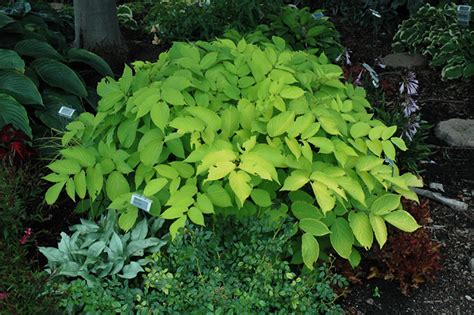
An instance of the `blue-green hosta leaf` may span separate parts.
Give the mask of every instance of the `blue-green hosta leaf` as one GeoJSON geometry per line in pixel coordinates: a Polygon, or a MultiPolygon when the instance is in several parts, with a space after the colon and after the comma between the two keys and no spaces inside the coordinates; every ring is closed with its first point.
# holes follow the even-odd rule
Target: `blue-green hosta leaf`
{"type": "Polygon", "coordinates": [[[31,63],[31,66],[42,80],[51,86],[60,88],[77,96],[82,97],[86,97],[88,94],[86,89],[83,83],[76,73],[70,68],[64,64],[58,61],[48,58],[39,58],[31,63]]]}
{"type": "Polygon", "coordinates": [[[99,73],[104,76],[109,76],[113,77],[114,76],[113,72],[107,62],[102,58],[94,53],[84,49],[74,48],[70,48],[67,53],[68,60],[71,62],[80,62],[88,65],[94,69],[99,73]]]}
{"type": "Polygon", "coordinates": [[[22,104],[26,104],[43,105],[43,101],[41,96],[35,84],[31,79],[24,75],[16,71],[10,70],[0,70],[0,93],[4,93],[10,95],[15,98],[18,102],[22,104]]]}
{"type": "Polygon", "coordinates": [[[30,127],[27,113],[24,107],[20,104],[12,97],[8,95],[0,93],[0,130],[5,125],[12,124],[14,128],[18,129],[24,132],[28,137],[32,138],[32,132],[30,127]]]}
{"type": "Polygon", "coordinates": [[[23,60],[14,50],[4,49],[0,49],[0,70],[15,70],[20,72],[24,72],[25,68],[25,64],[23,60]]]}
{"type": "Polygon", "coordinates": [[[46,42],[35,39],[27,39],[20,41],[16,44],[14,49],[18,53],[23,56],[27,56],[37,58],[48,58],[63,61],[64,59],[51,45],[46,42]]]}
{"type": "Polygon", "coordinates": [[[14,22],[16,21],[3,13],[0,12],[0,29],[9,24],[14,22]]]}

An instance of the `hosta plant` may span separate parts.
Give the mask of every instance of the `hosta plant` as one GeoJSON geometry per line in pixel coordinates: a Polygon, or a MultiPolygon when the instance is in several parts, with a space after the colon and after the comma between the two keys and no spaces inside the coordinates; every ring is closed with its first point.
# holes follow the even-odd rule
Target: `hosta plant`
{"type": "Polygon", "coordinates": [[[38,118],[42,123],[51,128],[61,129],[68,123],[67,119],[58,115],[58,110],[63,106],[74,108],[78,113],[84,111],[85,102],[93,103],[86,85],[80,74],[73,70],[73,65],[77,63],[86,64],[104,76],[113,74],[107,63],[100,57],[86,50],[67,47],[65,35],[52,30],[52,26],[54,19],[45,12],[11,11],[4,10],[4,12],[11,12],[11,17],[0,11],[0,128],[7,124],[11,124],[32,138],[30,119],[38,118]]]}
{"type": "Polygon", "coordinates": [[[163,219],[155,219],[150,223],[145,219],[138,222],[132,230],[124,234],[118,231],[117,216],[115,210],[109,210],[106,216],[103,216],[99,223],[81,219],[81,224],[74,225],[69,229],[74,233],[70,236],[63,232],[58,247],[39,247],[40,252],[48,258],[48,271],[56,276],[81,277],[93,284],[99,278],[115,275],[127,279],[134,279],[138,273],[144,271],[142,267],[148,262],[143,258],[146,252],[154,252],[164,245],[167,241],[154,237],[146,237],[154,234],[160,229],[163,219]]]}
{"type": "Polygon", "coordinates": [[[177,43],[155,63],[136,63],[133,70],[127,67],[119,81],[108,78],[99,84],[98,93],[101,97],[96,115],[85,113],[68,125],[62,140],[64,147],[59,157],[48,166],[53,172],[44,178],[53,184],[46,194],[46,202],[54,203],[64,188],[71,198],[95,199],[104,194],[110,202],[109,207],[120,212],[119,225],[127,231],[134,225],[139,209],[129,203],[132,193],[144,195],[153,202],[149,213],[172,222],[169,227],[172,238],[188,219],[198,225],[205,225],[205,216],[217,213],[257,216],[267,213],[275,217],[293,216],[298,219],[300,232],[295,235],[304,263],[311,268],[319,255],[320,244],[331,244],[338,254],[357,263],[359,254],[356,248],[371,248],[374,236],[382,247],[387,237],[386,222],[406,231],[415,231],[419,226],[411,216],[401,208],[400,197],[416,200],[417,196],[409,187],[422,185],[412,173],[400,174],[395,164],[386,164],[386,158],[396,162],[396,147],[405,150],[404,140],[393,136],[397,129],[372,118],[364,89],[341,83],[342,68],[329,63],[324,53],[319,57],[303,52],[287,51],[284,39],[273,37],[273,43],[265,48],[241,41],[237,44],[229,40],[191,44],[177,43]]]}
{"type": "Polygon", "coordinates": [[[443,79],[456,79],[460,78],[467,79],[474,77],[474,26],[465,27],[458,25],[457,21],[456,4],[447,5],[443,7],[434,7],[426,4],[413,16],[402,23],[394,38],[393,48],[398,51],[407,50],[414,52],[420,53],[430,58],[432,66],[442,68],[441,72],[443,79]]]}

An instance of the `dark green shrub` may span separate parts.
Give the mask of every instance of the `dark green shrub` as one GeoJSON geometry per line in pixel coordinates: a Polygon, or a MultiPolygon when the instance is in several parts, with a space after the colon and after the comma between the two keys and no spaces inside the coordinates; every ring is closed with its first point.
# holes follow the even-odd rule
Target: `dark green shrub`
{"type": "Polygon", "coordinates": [[[454,4],[441,7],[434,7],[426,4],[413,16],[402,23],[394,38],[393,48],[397,51],[407,50],[413,52],[421,53],[431,59],[431,65],[437,68],[441,68],[441,74],[443,79],[459,79],[457,78],[469,79],[474,76],[474,26],[472,22],[469,27],[459,26],[457,20],[456,5],[454,4]]]}
{"type": "Polygon", "coordinates": [[[237,45],[229,40],[191,44],[177,43],[154,64],[136,63],[134,72],[127,67],[121,80],[106,79],[98,85],[100,97],[97,116],[86,112],[68,126],[62,140],[64,147],[58,159],[48,166],[53,172],[44,179],[54,183],[46,194],[46,202],[54,203],[63,189],[72,198],[95,200],[100,197],[108,203],[107,207],[120,211],[120,227],[127,230],[134,226],[139,209],[129,203],[133,194],[142,194],[153,202],[149,214],[173,221],[169,227],[172,238],[188,219],[199,225],[205,225],[205,215],[216,213],[258,216],[269,213],[277,218],[288,216],[298,218],[300,232],[294,236],[300,250],[294,254],[310,268],[318,259],[321,247],[323,252],[331,245],[339,255],[357,264],[360,257],[357,248],[370,249],[375,238],[382,247],[386,240],[386,222],[410,233],[420,227],[400,205],[400,197],[418,199],[409,186],[420,186],[422,182],[409,172],[401,175],[396,165],[385,164],[385,157],[396,160],[396,146],[404,150],[404,141],[394,135],[397,126],[388,127],[367,112],[370,107],[363,89],[341,83],[341,68],[329,63],[324,53],[319,57],[303,52],[287,51],[285,41],[275,36],[265,49],[240,41],[237,45]]]}
{"type": "MultiPolygon", "coordinates": [[[[311,14],[307,8],[301,9],[286,6],[277,14],[268,16],[269,21],[268,25],[263,24],[258,26],[256,30],[244,35],[247,42],[252,43],[271,43],[271,38],[274,36],[282,37],[287,43],[289,47],[294,50],[304,50],[312,54],[318,54],[325,53],[333,62],[343,52],[343,48],[339,41],[339,35],[332,22],[330,22],[328,17],[315,18],[314,15],[320,11],[311,14]]],[[[236,30],[228,30],[224,36],[231,39],[237,43],[243,36],[236,30]]]]}
{"type": "Polygon", "coordinates": [[[221,0],[209,1],[209,5],[202,1],[175,0],[169,1],[156,1],[145,18],[146,24],[153,28],[160,42],[168,44],[174,41],[184,41],[211,40],[222,35],[226,28],[234,28],[240,31],[247,31],[252,29],[264,21],[266,16],[273,13],[278,13],[282,5],[282,1],[262,0],[221,0]]]}
{"type": "Polygon", "coordinates": [[[0,7],[0,105],[0,128],[5,124],[10,123],[27,134],[31,139],[32,135],[29,120],[35,117],[50,128],[63,129],[69,120],[58,115],[58,110],[63,106],[73,108],[79,113],[84,111],[84,102],[88,102],[94,108],[94,100],[82,77],[75,71],[71,67],[77,63],[87,64],[104,76],[113,74],[109,66],[103,59],[89,51],[68,47],[66,37],[55,29],[65,27],[65,23],[61,17],[53,11],[37,11],[31,10],[27,3],[17,3],[11,7],[0,7]]]}

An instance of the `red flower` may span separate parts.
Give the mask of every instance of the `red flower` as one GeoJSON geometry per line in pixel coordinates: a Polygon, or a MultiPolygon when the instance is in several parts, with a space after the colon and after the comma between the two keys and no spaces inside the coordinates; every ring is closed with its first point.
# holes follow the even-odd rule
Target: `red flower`
{"type": "Polygon", "coordinates": [[[21,239],[20,242],[21,245],[27,244],[26,243],[31,236],[32,233],[32,229],[31,228],[27,228],[24,233],[24,234],[21,239]]]}
{"type": "Polygon", "coordinates": [[[0,292],[0,300],[3,300],[7,298],[8,293],[6,292],[0,292]]]}

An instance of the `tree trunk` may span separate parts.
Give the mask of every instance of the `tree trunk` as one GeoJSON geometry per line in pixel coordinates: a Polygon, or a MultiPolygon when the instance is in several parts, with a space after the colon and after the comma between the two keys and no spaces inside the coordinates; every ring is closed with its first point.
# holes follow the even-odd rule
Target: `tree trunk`
{"type": "Polygon", "coordinates": [[[116,0],[74,0],[75,34],[75,39],[74,46],[84,48],[96,52],[109,60],[113,57],[117,61],[126,57],[126,48],[120,30],[117,15],[116,0]]]}

